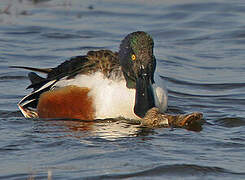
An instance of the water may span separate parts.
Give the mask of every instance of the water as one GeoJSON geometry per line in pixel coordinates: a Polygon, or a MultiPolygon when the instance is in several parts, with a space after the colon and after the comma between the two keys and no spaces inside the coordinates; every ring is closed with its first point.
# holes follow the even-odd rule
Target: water
{"type": "Polygon", "coordinates": [[[200,1],[183,0],[167,1],[154,0],[150,1],[137,0],[131,1],[104,1],[94,0],[90,1],[56,0],[11,0],[1,0],[0,5],[0,145],[0,179],[67,179],[223,179],[245,179],[245,113],[244,109],[245,101],[245,62],[245,32],[245,3],[241,0],[230,1],[226,0],[200,1]],[[115,120],[107,122],[99,122],[91,124],[72,121],[32,120],[23,118],[16,105],[19,100],[30,91],[25,89],[29,84],[26,71],[7,68],[11,65],[24,65],[42,67],[52,67],[58,65],[69,57],[84,54],[89,50],[102,49],[106,48],[116,51],[122,38],[127,34],[137,30],[143,30],[149,32],[155,40],[155,51],[159,70],[169,89],[169,112],[186,113],[197,111],[203,112],[206,121],[201,132],[194,132],[183,129],[143,129],[135,125],[115,120]]]}

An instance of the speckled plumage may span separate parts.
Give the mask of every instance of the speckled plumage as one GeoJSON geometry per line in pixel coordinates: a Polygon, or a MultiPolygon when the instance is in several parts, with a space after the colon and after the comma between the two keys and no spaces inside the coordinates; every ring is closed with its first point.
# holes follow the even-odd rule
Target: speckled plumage
{"type": "MultiPolygon", "coordinates": [[[[122,78],[122,73],[120,69],[120,66],[118,58],[118,52],[113,52],[109,50],[100,50],[98,51],[90,51],[84,56],[80,56],[72,57],[71,59],[64,62],[54,68],[46,68],[42,69],[29,67],[17,66],[12,67],[18,68],[22,68],[39,72],[47,74],[47,78],[43,78],[32,72],[28,75],[32,83],[32,84],[26,88],[32,88],[34,89],[33,93],[28,96],[24,97],[19,103],[24,105],[22,106],[24,109],[28,109],[28,112],[32,112],[29,108],[37,108],[39,98],[42,93],[49,90],[53,88],[53,85],[61,79],[65,77],[67,79],[75,78],[74,77],[79,74],[90,74],[94,73],[98,71],[103,73],[106,78],[122,78]],[[47,82],[54,82],[44,89],[40,91],[37,90],[41,89],[47,82]]],[[[36,113],[28,113],[33,117],[37,116],[36,113]]]]}

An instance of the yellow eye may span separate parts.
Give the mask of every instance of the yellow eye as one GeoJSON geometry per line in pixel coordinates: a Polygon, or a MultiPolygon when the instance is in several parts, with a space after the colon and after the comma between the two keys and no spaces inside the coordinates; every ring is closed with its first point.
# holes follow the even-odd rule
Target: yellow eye
{"type": "Polygon", "coordinates": [[[131,58],[134,62],[136,59],[136,58],[135,54],[133,54],[132,53],[131,58]]]}

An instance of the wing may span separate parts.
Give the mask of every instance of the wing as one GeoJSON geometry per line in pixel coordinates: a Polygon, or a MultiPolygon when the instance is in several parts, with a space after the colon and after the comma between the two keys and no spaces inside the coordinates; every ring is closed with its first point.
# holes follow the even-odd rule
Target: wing
{"type": "Polygon", "coordinates": [[[101,50],[97,51],[90,51],[84,56],[77,56],[70,59],[64,62],[58,66],[54,68],[46,68],[44,69],[28,67],[20,66],[11,66],[11,68],[21,68],[33,71],[44,73],[47,75],[46,78],[41,77],[33,72],[29,72],[28,76],[32,84],[26,88],[33,88],[33,92],[24,97],[19,103],[18,105],[25,117],[37,117],[35,110],[37,106],[40,95],[45,92],[50,90],[54,86],[56,82],[63,78],[70,79],[74,77],[79,74],[90,74],[99,71],[103,73],[107,78],[111,78],[112,74],[117,76],[121,75],[121,72],[118,57],[118,52],[113,52],[109,50],[101,50]]]}

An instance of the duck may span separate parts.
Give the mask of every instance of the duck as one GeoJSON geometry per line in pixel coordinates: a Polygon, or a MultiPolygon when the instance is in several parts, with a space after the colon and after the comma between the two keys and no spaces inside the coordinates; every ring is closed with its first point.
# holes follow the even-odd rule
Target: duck
{"type": "MultiPolygon", "coordinates": [[[[164,113],[168,106],[168,94],[167,89],[162,79],[159,74],[156,59],[154,55],[154,42],[152,36],[143,31],[138,31],[128,34],[121,42],[118,53],[110,50],[102,50],[88,51],[86,55],[81,55],[72,57],[54,68],[37,68],[25,66],[11,66],[11,68],[22,68],[31,71],[28,75],[31,83],[26,89],[33,88],[32,92],[21,99],[18,104],[19,109],[26,118],[60,118],[79,119],[91,121],[98,119],[116,118],[120,117],[128,119],[140,119],[144,118],[148,111],[152,108],[157,108],[159,113],[164,113]],[[45,77],[39,75],[36,73],[45,73],[45,77]]],[[[163,120],[166,125],[168,121],[163,120]]]]}

